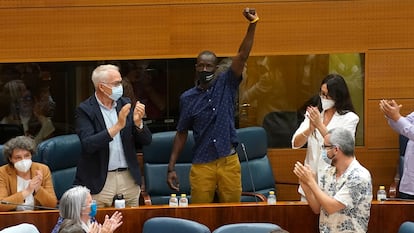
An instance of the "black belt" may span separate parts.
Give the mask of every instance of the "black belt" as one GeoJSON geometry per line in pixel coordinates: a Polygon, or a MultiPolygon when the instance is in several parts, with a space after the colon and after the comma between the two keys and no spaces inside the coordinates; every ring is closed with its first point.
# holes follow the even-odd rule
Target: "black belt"
{"type": "Polygon", "coordinates": [[[119,172],[126,171],[129,169],[127,168],[118,168],[116,169],[107,171],[110,172],[119,172]]]}

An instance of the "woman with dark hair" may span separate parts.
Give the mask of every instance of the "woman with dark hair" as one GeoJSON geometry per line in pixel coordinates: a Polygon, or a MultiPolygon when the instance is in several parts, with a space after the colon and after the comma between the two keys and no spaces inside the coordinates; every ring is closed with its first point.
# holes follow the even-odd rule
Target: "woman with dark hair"
{"type": "MultiPolygon", "coordinates": [[[[303,147],[307,142],[307,150],[304,163],[310,166],[312,170],[318,173],[318,170],[324,169],[329,164],[325,163],[321,155],[323,143],[323,138],[329,130],[337,127],[341,127],[350,131],[355,136],[356,128],[359,121],[359,117],[355,112],[347,85],[343,77],[337,74],[329,74],[322,80],[319,92],[322,110],[321,113],[317,106],[308,106],[305,114],[305,118],[292,137],[292,148],[297,149],[303,147]]],[[[302,196],[301,200],[304,200],[304,194],[300,186],[299,188],[299,192],[302,196]]],[[[333,162],[336,160],[333,157],[333,162]]]]}

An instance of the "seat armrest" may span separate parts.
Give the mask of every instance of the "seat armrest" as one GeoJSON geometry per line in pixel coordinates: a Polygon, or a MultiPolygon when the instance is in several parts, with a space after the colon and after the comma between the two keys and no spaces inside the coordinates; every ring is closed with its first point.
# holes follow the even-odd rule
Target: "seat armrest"
{"type": "Polygon", "coordinates": [[[258,198],[261,202],[267,202],[267,197],[264,195],[260,193],[248,192],[242,192],[242,196],[250,196],[258,198]]]}

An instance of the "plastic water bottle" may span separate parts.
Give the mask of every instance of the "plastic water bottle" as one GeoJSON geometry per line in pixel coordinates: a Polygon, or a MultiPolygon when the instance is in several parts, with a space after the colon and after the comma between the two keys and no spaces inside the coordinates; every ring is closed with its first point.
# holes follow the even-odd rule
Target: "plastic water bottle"
{"type": "Polygon", "coordinates": [[[275,191],[270,191],[267,199],[267,204],[270,205],[275,205],[276,203],[276,196],[274,192],[275,191]]]}
{"type": "Polygon", "coordinates": [[[115,198],[114,203],[115,208],[125,208],[125,200],[123,196],[123,194],[117,194],[115,198]]]}
{"type": "Polygon", "coordinates": [[[187,207],[188,205],[188,200],[186,196],[186,194],[181,194],[181,196],[179,200],[179,206],[182,207],[187,207]]]}
{"type": "Polygon", "coordinates": [[[169,200],[169,206],[172,207],[178,207],[178,200],[176,196],[176,194],[171,194],[171,196],[169,200]]]}
{"type": "Polygon", "coordinates": [[[377,192],[377,200],[380,201],[385,201],[387,198],[387,194],[384,186],[381,185],[379,188],[379,190],[377,192]]]}

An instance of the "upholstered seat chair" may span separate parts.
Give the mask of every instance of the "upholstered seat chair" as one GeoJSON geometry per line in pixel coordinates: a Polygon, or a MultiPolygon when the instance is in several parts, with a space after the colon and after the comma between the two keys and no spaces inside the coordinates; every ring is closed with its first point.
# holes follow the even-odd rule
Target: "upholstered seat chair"
{"type": "Polygon", "coordinates": [[[406,221],[401,224],[399,228],[398,233],[413,233],[414,231],[414,222],[408,221],[406,221]]]}
{"type": "Polygon", "coordinates": [[[219,227],[212,232],[215,233],[264,233],[269,233],[274,230],[282,230],[278,225],[270,223],[234,223],[232,224],[227,224],[219,227]]]}
{"type": "MultiPolygon", "coordinates": [[[[265,130],[260,127],[250,127],[246,128],[237,129],[237,134],[241,144],[236,148],[241,163],[242,183],[242,192],[241,202],[257,202],[266,201],[266,197],[270,191],[275,191],[275,181],[271,167],[267,155],[267,138],[265,130]]],[[[143,147],[143,157],[144,181],[145,185],[142,194],[145,204],[150,205],[167,204],[171,193],[176,192],[169,188],[166,181],[167,177],[167,169],[176,131],[169,131],[167,132],[153,133],[153,139],[151,144],[143,147]]],[[[185,193],[191,202],[189,175],[192,163],[192,148],[194,144],[192,132],[189,131],[187,141],[183,150],[176,163],[175,168],[179,179],[180,191],[176,193],[179,197],[181,193],[185,193]]]]}
{"type": "Polygon", "coordinates": [[[81,155],[81,144],[79,138],[76,134],[71,134],[67,135],[63,135],[54,137],[46,140],[42,142],[38,145],[37,154],[41,160],[41,162],[49,166],[52,173],[53,184],[58,200],[62,196],[65,191],[72,187],[73,183],[76,173],[77,164],[79,159],[81,155]]]}
{"type": "Polygon", "coordinates": [[[195,221],[185,219],[169,217],[156,217],[148,219],[144,224],[142,233],[210,233],[210,229],[205,225],[195,221]]]}

